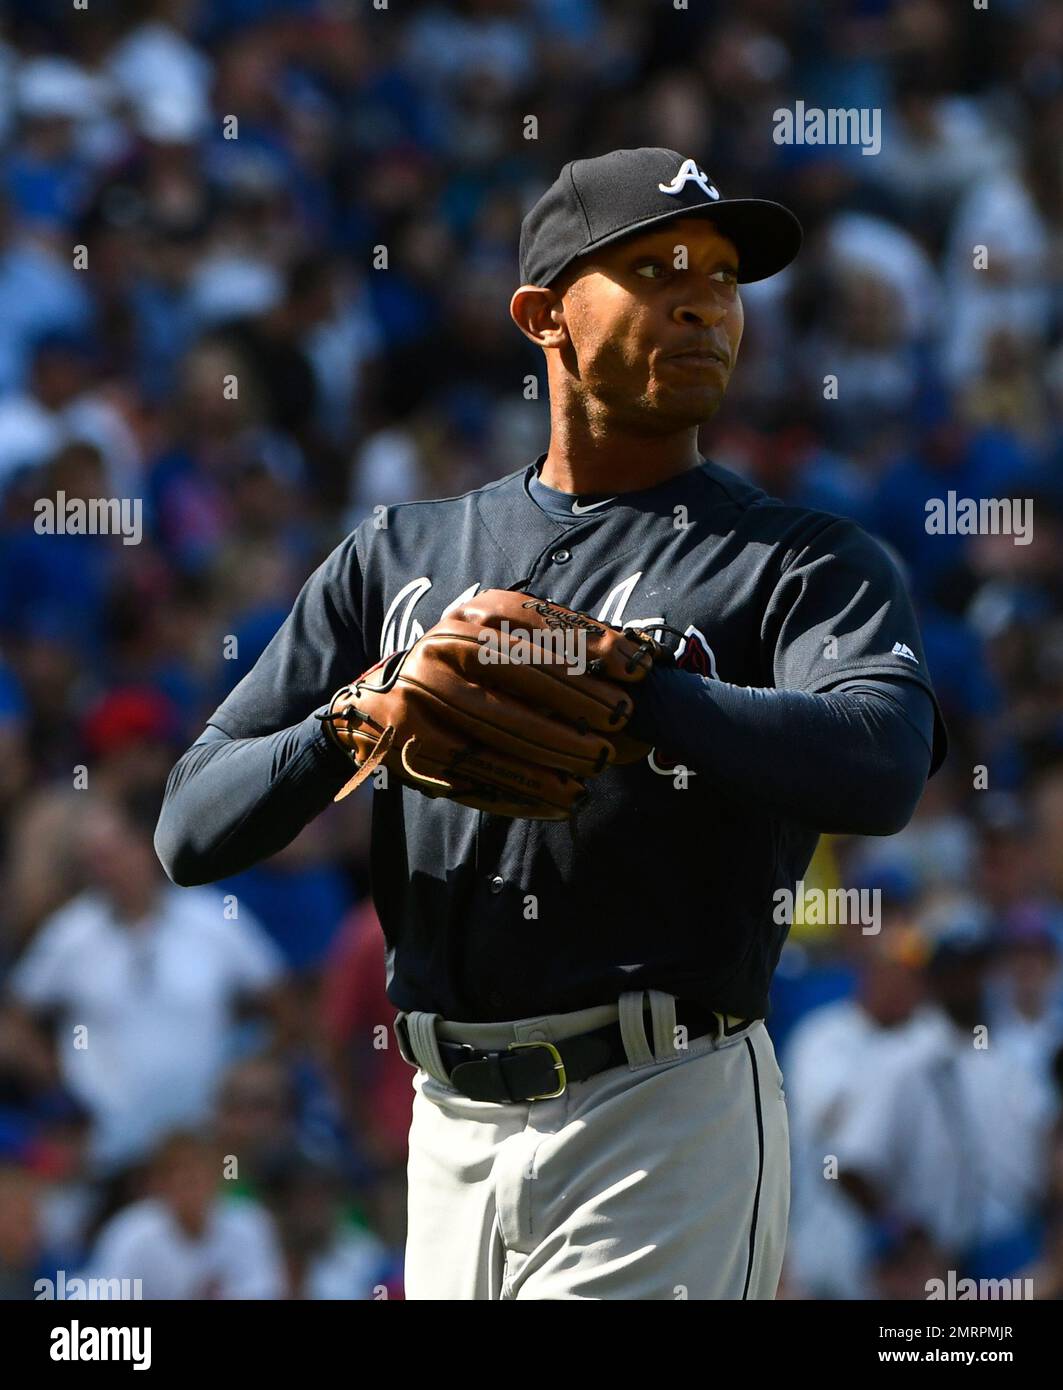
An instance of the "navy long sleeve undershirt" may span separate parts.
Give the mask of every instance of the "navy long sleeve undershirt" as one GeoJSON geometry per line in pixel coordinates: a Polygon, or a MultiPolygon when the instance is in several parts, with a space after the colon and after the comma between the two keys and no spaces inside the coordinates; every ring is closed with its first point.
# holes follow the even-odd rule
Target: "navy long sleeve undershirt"
{"type": "Polygon", "coordinates": [[[184,887],[205,883],[237,873],[281,850],[328,805],[353,772],[352,764],[328,739],[319,721],[312,715],[300,723],[266,736],[234,739],[211,725],[177,762],[168,779],[161,815],[155,833],[155,849],[170,879],[184,887]]]}
{"type": "MultiPolygon", "coordinates": [[[[931,758],[933,710],[929,695],[913,682],[880,678],[856,680],[825,694],[738,687],[682,671],[656,670],[641,689],[629,732],[665,748],[699,776],[710,777],[721,793],[769,815],[786,818],[822,832],[880,835],[894,833],[907,823],[923,790],[931,758]]],[[[318,720],[313,717],[271,735],[234,740],[212,726],[184,754],[171,773],[155,838],[156,850],[170,878],[182,885],[205,883],[237,873],[283,848],[326,807],[351,774],[351,763],[330,743],[318,720]]]]}
{"type": "Polygon", "coordinates": [[[636,711],[626,731],[661,747],[738,802],[826,833],[894,834],[908,824],[922,793],[931,764],[935,710],[928,692],[912,681],[880,677],[851,680],[826,693],[740,687],[678,670],[657,669],[640,690],[636,711]]]}

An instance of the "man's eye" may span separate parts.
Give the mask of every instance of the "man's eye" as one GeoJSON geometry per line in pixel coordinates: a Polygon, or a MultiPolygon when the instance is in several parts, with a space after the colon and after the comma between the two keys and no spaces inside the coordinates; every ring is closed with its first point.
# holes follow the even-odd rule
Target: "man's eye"
{"type": "Polygon", "coordinates": [[[729,268],[723,268],[714,273],[713,278],[722,277],[722,283],[730,285],[737,285],[737,271],[729,268]]]}
{"type": "Polygon", "coordinates": [[[662,263],[654,261],[643,263],[636,267],[636,274],[640,275],[648,279],[653,279],[660,278],[660,275],[664,273],[664,267],[662,263]]]}

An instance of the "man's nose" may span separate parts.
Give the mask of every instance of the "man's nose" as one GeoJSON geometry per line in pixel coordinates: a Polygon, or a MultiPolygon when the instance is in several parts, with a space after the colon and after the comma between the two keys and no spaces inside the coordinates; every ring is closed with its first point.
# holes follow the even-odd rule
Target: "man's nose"
{"type": "Polygon", "coordinates": [[[714,326],[722,320],[726,312],[726,307],[720,303],[717,297],[707,290],[704,296],[690,296],[672,312],[675,321],[686,326],[714,326]]]}

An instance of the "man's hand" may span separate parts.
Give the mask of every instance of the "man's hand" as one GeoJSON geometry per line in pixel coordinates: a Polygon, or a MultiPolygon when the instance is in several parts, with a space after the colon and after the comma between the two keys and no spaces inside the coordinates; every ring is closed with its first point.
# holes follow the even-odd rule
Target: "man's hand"
{"type": "Polygon", "coordinates": [[[632,694],[656,663],[670,663],[670,653],[646,632],[610,626],[580,612],[520,591],[488,590],[451,610],[407,651],[392,654],[336,693],[323,720],[334,741],[356,763],[358,771],[336,797],[341,799],[382,766],[401,782],[431,797],[446,797],[478,810],[513,818],[567,820],[586,795],[586,781],[616,761],[630,762],[648,750],[621,735],[634,710],[632,694]]]}

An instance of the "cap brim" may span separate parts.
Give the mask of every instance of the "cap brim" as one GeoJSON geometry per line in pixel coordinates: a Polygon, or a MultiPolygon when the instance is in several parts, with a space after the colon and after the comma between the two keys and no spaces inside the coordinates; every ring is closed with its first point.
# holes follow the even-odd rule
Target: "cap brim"
{"type": "Polygon", "coordinates": [[[763,199],[725,199],[718,202],[689,207],[681,207],[649,218],[590,243],[558,268],[552,280],[575,262],[605,246],[639,234],[649,229],[681,218],[704,217],[714,222],[718,229],[734,243],[739,257],[738,282],[744,284],[759,281],[778,273],[792,262],[801,247],[804,232],[797,217],[783,205],[763,199]]]}

